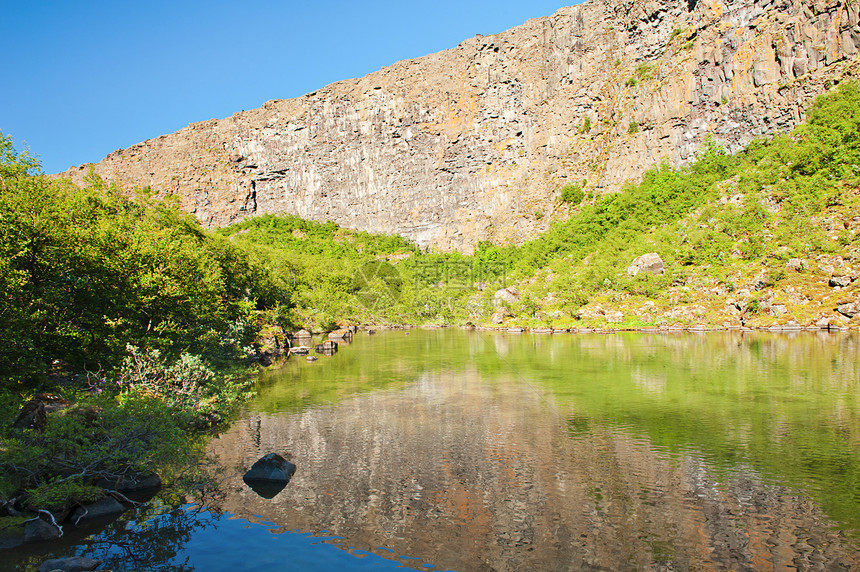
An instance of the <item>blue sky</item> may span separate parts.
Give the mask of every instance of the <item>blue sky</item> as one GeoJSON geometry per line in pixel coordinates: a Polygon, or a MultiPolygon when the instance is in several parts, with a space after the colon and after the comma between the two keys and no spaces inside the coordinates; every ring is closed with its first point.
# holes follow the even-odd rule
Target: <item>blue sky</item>
{"type": "Polygon", "coordinates": [[[41,158],[45,173],[57,172],[81,163],[98,161],[111,151],[179,129],[193,122],[225,117],[242,110],[258,107],[268,100],[295,97],[341,79],[359,77],[395,62],[450,48],[469,36],[497,33],[536,17],[549,15],[573,0],[437,0],[430,2],[374,0],[359,2],[328,0],[309,2],[247,0],[243,2],[162,0],[126,1],[43,1],[15,2],[3,0],[0,21],[0,48],[6,59],[0,77],[0,131],[41,158]]]}

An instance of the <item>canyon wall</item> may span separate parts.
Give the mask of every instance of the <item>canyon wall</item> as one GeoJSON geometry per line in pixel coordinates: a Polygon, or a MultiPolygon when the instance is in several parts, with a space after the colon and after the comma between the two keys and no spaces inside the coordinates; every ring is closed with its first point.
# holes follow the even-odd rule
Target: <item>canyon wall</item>
{"type": "Polygon", "coordinates": [[[569,212],[557,202],[561,188],[569,182],[583,183],[589,196],[614,191],[640,178],[644,170],[664,160],[677,167],[693,159],[707,136],[734,152],[761,135],[787,130],[800,122],[809,100],[840,80],[860,76],[859,0],[704,0],[665,4],[651,0],[590,0],[493,36],[476,36],[449,50],[397,63],[361,78],[341,81],[295,99],[269,101],[260,108],[197,124],[112,153],[97,164],[73,168],[63,174],[79,181],[91,170],[129,190],[147,186],[163,194],[178,194],[182,207],[209,227],[219,227],[263,213],[288,213],[358,229],[406,236],[426,248],[471,251],[479,241],[520,242],[535,235],[569,212]]]}

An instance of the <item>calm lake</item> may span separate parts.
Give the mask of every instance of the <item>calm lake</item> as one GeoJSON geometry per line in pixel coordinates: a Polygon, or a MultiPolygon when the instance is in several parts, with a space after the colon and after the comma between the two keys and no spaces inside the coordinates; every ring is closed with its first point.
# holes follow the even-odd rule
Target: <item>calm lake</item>
{"type": "Polygon", "coordinates": [[[296,357],[261,377],[259,394],[237,421],[209,445],[225,471],[220,493],[203,507],[151,505],[90,536],[69,534],[68,543],[4,554],[11,569],[22,569],[51,555],[81,554],[103,558],[112,570],[422,569],[427,570],[516,570],[859,569],[860,559],[860,338],[857,334],[800,333],[614,334],[541,335],[476,332],[447,329],[360,333],[335,356],[312,363],[296,357]],[[299,467],[290,484],[270,500],[257,495],[240,479],[245,469],[267,452],[279,452],[299,467]]]}

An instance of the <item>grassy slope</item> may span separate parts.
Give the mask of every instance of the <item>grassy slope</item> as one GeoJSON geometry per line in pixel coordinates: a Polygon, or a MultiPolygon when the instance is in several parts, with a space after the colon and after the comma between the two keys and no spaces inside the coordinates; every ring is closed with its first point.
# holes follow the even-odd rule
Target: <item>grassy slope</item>
{"type": "Polygon", "coordinates": [[[830,288],[831,275],[860,277],[860,91],[855,82],[845,82],[812,105],[807,122],[790,134],[754,143],[745,151],[731,157],[709,144],[695,164],[679,170],[664,165],[646,173],[642,183],[603,198],[573,193],[579,204],[563,203],[569,215],[540,237],[520,246],[481,245],[474,256],[419,252],[403,240],[355,232],[289,217],[262,217],[219,231],[244,246],[262,250],[275,266],[289,267],[297,277],[298,306],[295,322],[316,327],[338,320],[366,323],[490,323],[495,310],[491,295],[502,283],[492,271],[504,266],[508,284],[517,286],[523,298],[507,308],[504,325],[563,327],[609,325],[620,327],[705,324],[767,326],[793,320],[801,325],[850,323],[834,309],[841,302],[857,300],[857,282],[846,288],[830,288]],[[369,283],[355,278],[369,261],[388,260],[402,279],[395,292],[385,280],[369,283]],[[656,251],[667,265],[665,274],[629,276],[626,269],[635,256],[656,251]]]}

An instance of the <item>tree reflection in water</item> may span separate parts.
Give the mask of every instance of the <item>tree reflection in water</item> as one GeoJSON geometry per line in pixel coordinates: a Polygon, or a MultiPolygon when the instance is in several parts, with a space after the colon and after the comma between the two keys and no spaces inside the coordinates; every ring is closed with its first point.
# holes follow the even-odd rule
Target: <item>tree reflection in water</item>
{"type": "Polygon", "coordinates": [[[222,516],[190,506],[171,508],[160,503],[155,504],[125,515],[94,536],[78,549],[77,554],[103,561],[102,568],[111,570],[188,571],[193,570],[188,556],[180,557],[195,532],[214,526],[222,516]]]}
{"type": "Polygon", "coordinates": [[[82,556],[103,561],[100,570],[136,570],[182,572],[194,570],[189,557],[185,553],[187,545],[195,534],[207,528],[215,527],[221,518],[220,514],[199,509],[190,505],[178,506],[177,498],[153,498],[147,505],[126,512],[118,519],[106,525],[76,528],[69,524],[64,525],[64,536],[58,541],[28,545],[3,553],[0,559],[0,570],[36,571],[41,563],[49,559],[82,556]]]}

